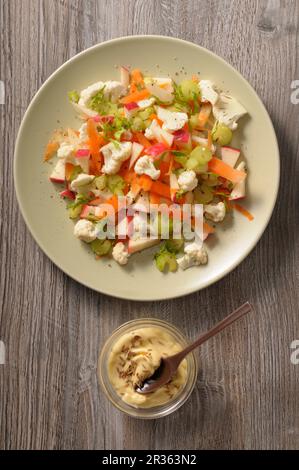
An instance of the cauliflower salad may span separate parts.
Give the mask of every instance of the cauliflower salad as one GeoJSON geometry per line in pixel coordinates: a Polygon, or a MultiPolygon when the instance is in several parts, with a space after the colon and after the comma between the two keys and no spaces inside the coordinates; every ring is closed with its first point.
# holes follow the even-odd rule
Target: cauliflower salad
{"type": "Polygon", "coordinates": [[[158,235],[155,239],[143,235],[150,232],[149,209],[150,204],[203,205],[203,241],[212,236],[216,226],[224,220],[228,212],[236,209],[252,221],[253,216],[236,201],[245,197],[246,165],[240,154],[240,150],[230,145],[239,120],[247,111],[233,96],[218,90],[214,83],[195,75],[178,83],[168,77],[157,77],[145,76],[141,70],[120,67],[120,81],[99,81],[82,90],[69,92],[69,99],[81,121],[77,129],[69,128],[55,131],[45,149],[44,161],[57,158],[49,178],[52,183],[63,185],[60,196],[67,200],[68,216],[75,221],[74,236],[88,244],[97,258],[110,256],[121,265],[126,265],[133,254],[156,245],[155,264],[160,271],[173,271],[206,264],[208,259],[205,243],[185,240],[183,234],[178,238],[172,237],[173,223],[171,216],[168,221],[169,238],[163,237],[163,215],[158,213],[158,235]],[[115,237],[98,238],[99,227],[107,218],[107,209],[110,205],[116,214],[116,228],[115,237]],[[128,207],[134,208],[134,216],[124,218],[118,216],[120,198],[125,200],[128,207]],[[120,225],[130,225],[134,236],[120,238],[120,225]]]}

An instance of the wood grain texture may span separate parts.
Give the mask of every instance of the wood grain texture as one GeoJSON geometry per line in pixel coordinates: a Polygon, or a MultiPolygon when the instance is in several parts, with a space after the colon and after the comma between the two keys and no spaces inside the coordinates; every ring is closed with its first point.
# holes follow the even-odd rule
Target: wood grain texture
{"type": "Polygon", "coordinates": [[[298,180],[299,175],[298,132],[299,107],[290,103],[290,82],[299,77],[298,53],[299,33],[299,3],[295,0],[282,0],[276,31],[268,34],[261,32],[257,26],[267,2],[252,0],[100,0],[0,0],[0,78],[6,86],[5,104],[0,107],[0,163],[1,169],[0,240],[1,252],[0,275],[0,338],[6,345],[6,366],[0,365],[0,447],[6,449],[187,449],[272,449],[299,448],[299,368],[290,363],[290,342],[299,337],[298,290],[299,243],[298,180]],[[47,77],[68,58],[94,44],[115,37],[134,34],[163,34],[187,39],[214,51],[238,69],[257,91],[270,113],[278,136],[282,160],[282,176],[279,197],[271,222],[259,244],[243,263],[223,280],[203,291],[174,301],[147,303],[121,301],[98,294],[76,283],[56,268],[33,241],[20,214],[14,193],[12,173],[14,142],[22,117],[32,97],[47,77]],[[112,408],[99,389],[95,373],[99,349],[112,330],[127,319],[146,316],[161,317],[181,327],[191,338],[218,320],[240,303],[248,299],[257,307],[254,321],[244,320],[204,346],[201,351],[201,367],[197,387],[188,403],[175,414],[159,421],[145,422],[131,419],[112,408]]]}

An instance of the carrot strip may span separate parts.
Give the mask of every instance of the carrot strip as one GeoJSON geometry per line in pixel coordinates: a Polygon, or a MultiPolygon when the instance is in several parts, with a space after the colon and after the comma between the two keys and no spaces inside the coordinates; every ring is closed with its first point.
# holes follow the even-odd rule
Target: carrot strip
{"type": "Polygon", "coordinates": [[[212,107],[210,103],[203,103],[200,110],[198,117],[198,125],[201,127],[203,127],[206,123],[209,117],[212,110],[212,107]]]}
{"type": "Polygon", "coordinates": [[[254,216],[248,211],[243,207],[240,205],[239,204],[230,202],[230,206],[232,207],[243,215],[250,221],[252,221],[254,218],[254,216]]]}
{"type": "Polygon", "coordinates": [[[141,189],[147,192],[150,191],[153,183],[152,179],[147,175],[141,175],[138,179],[138,184],[140,185],[141,189]]]}
{"type": "Polygon", "coordinates": [[[161,200],[161,197],[155,193],[150,192],[150,196],[149,194],[150,199],[150,203],[153,204],[160,204],[161,200]]]}
{"type": "Polygon", "coordinates": [[[170,188],[169,186],[159,181],[154,181],[152,184],[151,190],[152,192],[164,197],[168,199],[171,199],[171,195],[170,188]]]}
{"type": "Polygon", "coordinates": [[[118,197],[115,195],[113,195],[113,196],[105,201],[106,205],[107,204],[113,205],[112,206],[117,213],[118,209],[118,197]]]}
{"type": "Polygon", "coordinates": [[[240,171],[233,168],[219,159],[215,157],[212,157],[208,164],[209,171],[210,171],[234,183],[237,183],[243,181],[246,176],[246,174],[244,171],[240,171]]]}
{"type": "Polygon", "coordinates": [[[134,134],[138,142],[146,148],[152,147],[150,146],[152,145],[151,143],[141,132],[137,132],[134,134]]]}
{"type": "Polygon", "coordinates": [[[149,116],[149,118],[151,121],[156,120],[161,127],[163,125],[163,121],[158,118],[157,114],[153,113],[149,116]]]}
{"type": "Polygon", "coordinates": [[[100,147],[104,145],[105,141],[103,137],[99,135],[98,130],[97,132],[96,124],[93,119],[88,119],[87,124],[88,145],[91,153],[90,171],[94,174],[98,176],[101,172],[102,162],[102,158],[100,152],[100,147]]]}
{"type": "Polygon", "coordinates": [[[205,233],[208,237],[208,235],[214,233],[215,231],[214,227],[213,227],[206,222],[203,222],[203,227],[204,235],[205,233]]]}
{"type": "Polygon", "coordinates": [[[143,89],[143,90],[133,92],[121,99],[120,102],[123,104],[127,104],[133,102],[134,102],[145,99],[150,95],[149,91],[147,89],[143,89]]]}
{"type": "Polygon", "coordinates": [[[131,82],[137,85],[143,85],[144,83],[143,76],[140,70],[141,69],[133,69],[131,72],[131,82]]]}
{"type": "Polygon", "coordinates": [[[65,165],[65,177],[67,181],[71,181],[70,180],[74,167],[74,165],[72,163],[66,162],[65,165]]]}
{"type": "Polygon", "coordinates": [[[44,154],[44,161],[47,161],[51,159],[57,151],[60,145],[59,142],[55,141],[49,141],[46,147],[44,154]]]}
{"type": "Polygon", "coordinates": [[[174,158],[173,154],[171,154],[170,157],[169,168],[167,173],[165,174],[169,176],[171,173],[173,168],[174,158]]]}
{"type": "Polygon", "coordinates": [[[122,177],[127,184],[131,184],[131,183],[136,176],[136,175],[133,168],[129,169],[125,169],[123,170],[121,169],[118,174],[122,177]]]}

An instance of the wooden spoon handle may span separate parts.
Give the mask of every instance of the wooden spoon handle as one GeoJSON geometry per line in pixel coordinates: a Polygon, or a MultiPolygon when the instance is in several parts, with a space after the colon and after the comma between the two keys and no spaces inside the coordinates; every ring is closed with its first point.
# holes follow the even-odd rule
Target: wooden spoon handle
{"type": "Polygon", "coordinates": [[[210,338],[217,334],[224,329],[243,316],[253,310],[253,308],[249,302],[246,302],[222,320],[209,330],[201,335],[199,337],[196,341],[174,356],[172,356],[176,358],[177,364],[179,364],[185,356],[198,347],[210,338]]]}

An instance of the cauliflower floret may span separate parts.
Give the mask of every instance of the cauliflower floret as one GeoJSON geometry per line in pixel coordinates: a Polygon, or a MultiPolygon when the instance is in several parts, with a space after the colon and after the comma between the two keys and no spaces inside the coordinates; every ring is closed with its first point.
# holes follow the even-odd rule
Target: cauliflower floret
{"type": "Polygon", "coordinates": [[[165,131],[173,132],[180,129],[184,127],[184,126],[188,120],[188,116],[186,113],[180,112],[174,112],[170,111],[156,105],[156,109],[157,113],[159,119],[163,121],[162,129],[167,130],[165,131]]]}
{"type": "Polygon", "coordinates": [[[105,83],[101,81],[94,83],[81,91],[80,96],[80,98],[78,104],[81,106],[88,106],[88,103],[91,98],[96,95],[99,91],[103,89],[105,83]]]}
{"type": "Polygon", "coordinates": [[[215,105],[218,99],[218,93],[214,90],[214,86],[212,82],[209,80],[202,80],[199,82],[199,86],[201,94],[201,101],[204,102],[209,102],[213,105],[215,105]]]}
{"type": "Polygon", "coordinates": [[[192,170],[186,170],[181,173],[178,178],[178,182],[180,189],[184,191],[185,192],[192,191],[196,187],[198,183],[198,178],[197,180],[196,173],[192,170]]]}
{"type": "Polygon", "coordinates": [[[58,158],[64,158],[62,159],[68,160],[72,159],[75,151],[75,146],[64,142],[63,141],[58,149],[57,154],[58,158]]]}
{"type": "Polygon", "coordinates": [[[208,255],[205,249],[201,246],[196,243],[194,243],[187,245],[184,250],[185,254],[185,255],[180,258],[177,259],[177,262],[180,268],[184,270],[189,268],[193,266],[197,266],[207,264],[208,260],[208,255]]]}
{"type": "Polygon", "coordinates": [[[155,103],[155,98],[153,97],[150,98],[138,101],[137,104],[139,108],[138,111],[143,110],[151,106],[155,103]]]}
{"type": "Polygon", "coordinates": [[[86,242],[89,243],[96,239],[97,235],[97,230],[93,223],[90,221],[85,219],[81,219],[75,224],[74,229],[74,235],[81,240],[86,242]]]}
{"type": "Polygon", "coordinates": [[[85,143],[88,139],[87,128],[87,123],[83,123],[79,129],[79,139],[81,143],[85,143]]]}
{"type": "Polygon", "coordinates": [[[248,114],[246,110],[236,99],[229,95],[221,93],[219,98],[217,102],[213,107],[213,114],[216,120],[230,128],[231,130],[235,130],[238,126],[237,122],[243,115],[248,114]]]}
{"type": "Polygon", "coordinates": [[[105,98],[109,99],[112,103],[116,103],[118,99],[126,93],[126,89],[120,82],[116,81],[108,81],[106,82],[105,83],[104,94],[105,98]]]}
{"type": "Polygon", "coordinates": [[[80,173],[71,183],[71,190],[76,191],[77,191],[84,186],[88,185],[89,184],[94,180],[95,177],[96,176],[83,173],[80,173]]]}
{"type": "Polygon", "coordinates": [[[155,137],[151,128],[151,126],[149,126],[149,127],[145,129],[145,137],[149,140],[153,140],[155,137]]]}
{"type": "Polygon", "coordinates": [[[103,90],[104,97],[112,102],[116,102],[120,96],[124,95],[126,91],[125,87],[119,82],[115,81],[110,81],[104,82],[100,81],[93,84],[82,90],[80,94],[80,98],[78,104],[81,106],[88,106],[89,100],[94,96],[101,90],[103,90]]]}
{"type": "Polygon", "coordinates": [[[160,170],[157,170],[149,156],[145,155],[138,159],[135,165],[134,169],[136,173],[136,174],[140,175],[145,174],[149,176],[154,180],[158,179],[160,176],[160,170]]]}
{"type": "Polygon", "coordinates": [[[113,142],[101,147],[101,151],[104,156],[105,165],[102,168],[102,172],[106,174],[111,174],[109,175],[116,174],[119,170],[122,163],[130,157],[132,148],[132,142],[120,142],[118,146],[116,147],[113,142]]]}
{"type": "Polygon", "coordinates": [[[224,220],[226,214],[226,210],[224,202],[220,202],[216,204],[209,204],[204,206],[204,213],[206,217],[207,218],[215,222],[220,222],[224,220]]]}
{"type": "Polygon", "coordinates": [[[112,254],[112,255],[115,261],[116,261],[121,265],[126,265],[128,261],[130,255],[129,254],[126,247],[123,242],[119,242],[113,247],[112,254]]]}

